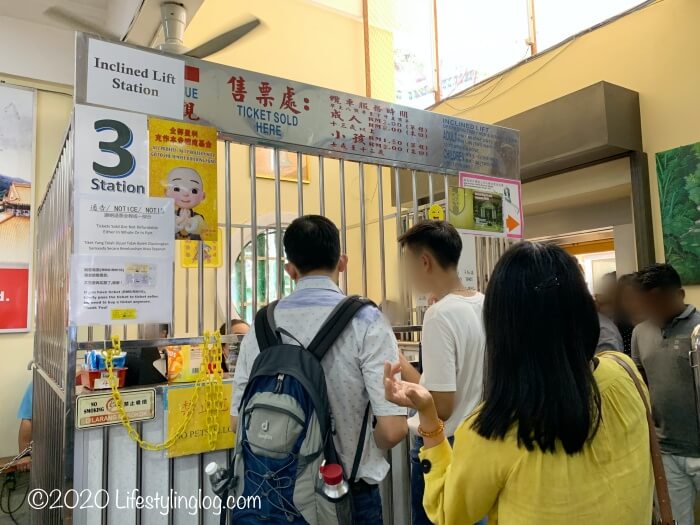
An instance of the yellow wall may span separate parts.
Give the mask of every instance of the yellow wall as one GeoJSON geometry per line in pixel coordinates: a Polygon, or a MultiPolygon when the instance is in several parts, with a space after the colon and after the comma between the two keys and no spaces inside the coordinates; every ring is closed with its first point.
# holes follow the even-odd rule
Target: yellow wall
{"type": "MultiPolygon", "coordinates": [[[[697,22],[700,18],[700,3],[694,0],[664,0],[582,36],[507,73],[503,79],[499,77],[435,108],[438,112],[486,122],[496,122],[600,81],[607,81],[639,92],[644,150],[649,156],[649,164],[653,219],[657,260],[664,259],[654,155],[658,152],[700,140],[700,99],[696,90],[700,82],[700,68],[694,66],[694,57],[700,48],[700,34],[697,30],[697,22]]],[[[700,305],[700,287],[690,287],[689,300],[700,305]]]]}
{"type": "MultiPolygon", "coordinates": [[[[53,172],[53,168],[59,153],[67,126],[72,105],[71,97],[63,93],[70,93],[70,87],[28,81],[0,75],[0,80],[12,84],[37,88],[36,148],[35,175],[33,188],[35,197],[34,213],[38,206],[53,172]]],[[[0,406],[0,419],[6,423],[0,427],[0,457],[17,454],[17,439],[18,423],[16,415],[21,398],[31,378],[31,372],[27,370],[27,365],[33,354],[33,334],[0,334],[0,348],[2,348],[2,369],[10,372],[2,375],[2,388],[3,402],[0,406]]]]}

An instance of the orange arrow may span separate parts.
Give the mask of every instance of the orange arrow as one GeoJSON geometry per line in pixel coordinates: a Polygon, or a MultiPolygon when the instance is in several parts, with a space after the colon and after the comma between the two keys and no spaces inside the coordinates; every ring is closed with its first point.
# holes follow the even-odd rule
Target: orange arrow
{"type": "Polygon", "coordinates": [[[512,231],[520,225],[520,223],[514,218],[510,215],[508,215],[506,220],[506,224],[509,232],[512,231]]]}

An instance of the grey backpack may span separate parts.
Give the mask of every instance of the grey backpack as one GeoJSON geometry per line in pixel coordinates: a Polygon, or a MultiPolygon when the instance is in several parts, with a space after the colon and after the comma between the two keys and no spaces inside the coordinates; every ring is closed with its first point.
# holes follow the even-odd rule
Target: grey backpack
{"type": "MultiPolygon", "coordinates": [[[[232,521],[238,525],[268,523],[327,525],[343,525],[353,523],[350,494],[337,501],[330,501],[321,490],[323,482],[318,473],[322,463],[341,463],[332,440],[336,429],[329,405],[325,376],[321,363],[325,355],[361,308],[374,304],[368,299],[352,296],[341,300],[306,349],[300,344],[287,344],[282,341],[282,333],[296,342],[293,335],[274,324],[275,302],[257,312],[255,328],[260,352],[255,360],[240,406],[231,480],[234,497],[243,496],[247,502],[256,497],[254,508],[232,510],[232,521]]],[[[365,414],[349,481],[355,481],[361,457],[369,416],[369,403],[365,414]]]]}

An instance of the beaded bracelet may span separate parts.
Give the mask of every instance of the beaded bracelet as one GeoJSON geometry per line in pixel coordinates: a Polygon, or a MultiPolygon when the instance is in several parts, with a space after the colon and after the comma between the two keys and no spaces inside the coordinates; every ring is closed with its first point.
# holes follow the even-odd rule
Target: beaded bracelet
{"type": "Polygon", "coordinates": [[[437,436],[444,431],[444,422],[440,419],[438,419],[438,427],[434,430],[429,432],[425,431],[419,424],[418,432],[422,437],[427,438],[432,438],[437,436]]]}

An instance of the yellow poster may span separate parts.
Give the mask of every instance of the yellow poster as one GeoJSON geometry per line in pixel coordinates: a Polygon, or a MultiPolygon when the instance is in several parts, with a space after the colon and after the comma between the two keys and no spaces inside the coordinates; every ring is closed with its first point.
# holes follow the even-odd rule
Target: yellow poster
{"type": "Polygon", "coordinates": [[[215,128],[149,117],[150,197],[166,197],[174,199],[176,219],[176,239],[193,240],[216,241],[218,226],[217,201],[217,132],[215,128]]]}
{"type": "MultiPolygon", "coordinates": [[[[201,389],[196,406],[191,420],[184,435],[168,450],[168,458],[197,454],[211,451],[208,442],[208,432],[205,389],[201,389]]],[[[173,436],[181,425],[193,397],[194,384],[179,386],[169,386],[167,390],[167,438],[173,436]]],[[[234,434],[230,427],[230,415],[229,411],[232,393],[232,383],[223,383],[223,401],[221,409],[217,411],[215,422],[218,429],[218,436],[213,450],[231,449],[234,445],[234,434]]]]}
{"type": "Polygon", "coordinates": [[[217,268],[221,267],[223,263],[221,250],[223,238],[222,230],[219,227],[216,241],[207,241],[203,243],[187,240],[180,244],[180,263],[183,268],[198,268],[199,251],[201,245],[204,251],[203,255],[205,268],[217,268]]]}

